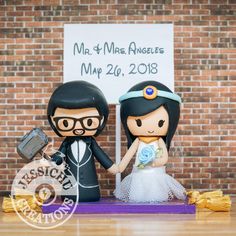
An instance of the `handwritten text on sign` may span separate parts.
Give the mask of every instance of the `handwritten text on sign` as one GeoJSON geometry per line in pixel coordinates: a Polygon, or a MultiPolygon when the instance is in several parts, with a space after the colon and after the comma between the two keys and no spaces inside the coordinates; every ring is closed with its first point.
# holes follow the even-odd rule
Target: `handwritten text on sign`
{"type": "Polygon", "coordinates": [[[147,80],[158,80],[173,89],[174,74],[173,69],[173,32],[172,25],[85,25],[65,25],[64,56],[64,82],[81,79],[97,85],[104,93],[110,103],[117,103],[119,97],[123,94],[133,85],[139,82],[147,80]]]}
{"type": "MultiPolygon", "coordinates": [[[[73,54],[74,56],[82,54],[83,55],[91,55],[95,54],[100,55],[113,55],[117,54],[121,55],[127,55],[150,54],[164,54],[164,48],[154,47],[155,48],[149,47],[138,47],[135,42],[130,42],[127,48],[125,48],[116,46],[114,42],[106,42],[102,45],[98,44],[91,49],[85,46],[84,42],[80,43],[75,42],[73,49],[73,54]]],[[[96,67],[91,63],[85,64],[87,63],[82,63],[80,67],[80,75],[83,76],[88,74],[91,75],[95,75],[99,80],[103,72],[107,75],[109,75],[117,77],[121,76],[125,76],[122,69],[119,65],[107,64],[105,72],[102,67],[96,67]]],[[[136,75],[137,73],[142,74],[158,74],[158,63],[141,63],[137,65],[135,63],[131,63],[127,65],[128,67],[128,75],[136,75]]],[[[127,68],[124,70],[127,71],[127,68]]]]}

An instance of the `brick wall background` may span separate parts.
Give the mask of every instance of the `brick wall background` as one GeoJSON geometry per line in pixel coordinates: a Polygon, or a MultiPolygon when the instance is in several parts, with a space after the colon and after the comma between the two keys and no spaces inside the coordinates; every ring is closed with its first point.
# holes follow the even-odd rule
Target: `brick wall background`
{"type": "MultiPolygon", "coordinates": [[[[187,189],[211,189],[222,188],[225,193],[236,194],[236,67],[236,0],[230,0],[86,0],[0,0],[0,191],[9,191],[13,179],[17,171],[24,163],[16,153],[16,144],[23,135],[34,127],[42,127],[52,139],[57,148],[61,140],[51,131],[45,115],[48,100],[51,93],[63,80],[63,24],[68,23],[115,23],[124,24],[147,23],[151,24],[160,23],[174,23],[175,41],[175,90],[183,99],[182,112],[179,126],[172,145],[168,167],[168,172],[183,183],[187,189]]],[[[107,153],[114,159],[115,147],[115,106],[110,106],[111,110],[108,124],[105,130],[98,140],[107,153]]],[[[107,173],[98,166],[98,170],[103,196],[111,195],[114,188],[114,177],[107,173]]],[[[122,154],[126,149],[126,142],[123,134],[122,139],[122,154]]]]}

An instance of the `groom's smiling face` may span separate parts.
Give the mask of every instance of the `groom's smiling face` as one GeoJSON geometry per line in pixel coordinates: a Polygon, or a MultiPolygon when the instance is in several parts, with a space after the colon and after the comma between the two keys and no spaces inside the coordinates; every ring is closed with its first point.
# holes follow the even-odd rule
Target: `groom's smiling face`
{"type": "Polygon", "coordinates": [[[137,137],[140,136],[158,136],[158,137],[162,136],[166,136],[167,132],[168,132],[169,122],[169,117],[166,109],[162,106],[157,109],[145,115],[141,116],[129,116],[127,120],[127,125],[129,130],[132,134],[133,135],[137,137]]]}
{"type": "Polygon", "coordinates": [[[61,135],[65,137],[74,136],[94,136],[99,128],[102,124],[104,118],[100,116],[97,109],[93,107],[90,108],[73,109],[57,108],[55,111],[53,116],[50,116],[52,122],[60,134],[61,135]]]}

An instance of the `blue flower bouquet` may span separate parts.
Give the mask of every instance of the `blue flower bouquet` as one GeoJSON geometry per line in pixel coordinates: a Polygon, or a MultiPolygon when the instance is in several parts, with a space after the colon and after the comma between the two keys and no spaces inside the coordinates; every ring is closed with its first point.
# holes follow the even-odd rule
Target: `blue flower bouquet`
{"type": "Polygon", "coordinates": [[[142,149],[138,156],[140,164],[139,162],[139,165],[137,167],[141,169],[150,164],[156,159],[159,158],[161,158],[163,154],[163,149],[161,148],[157,148],[156,151],[153,145],[151,145],[143,148],[142,149]]]}

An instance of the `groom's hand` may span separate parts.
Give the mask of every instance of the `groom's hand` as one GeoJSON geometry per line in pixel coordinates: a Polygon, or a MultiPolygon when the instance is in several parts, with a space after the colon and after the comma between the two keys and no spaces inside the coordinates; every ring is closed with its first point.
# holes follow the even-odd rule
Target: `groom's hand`
{"type": "Polygon", "coordinates": [[[108,169],[107,170],[108,172],[115,175],[115,174],[119,173],[119,169],[117,165],[115,164],[114,164],[108,169]]]}

